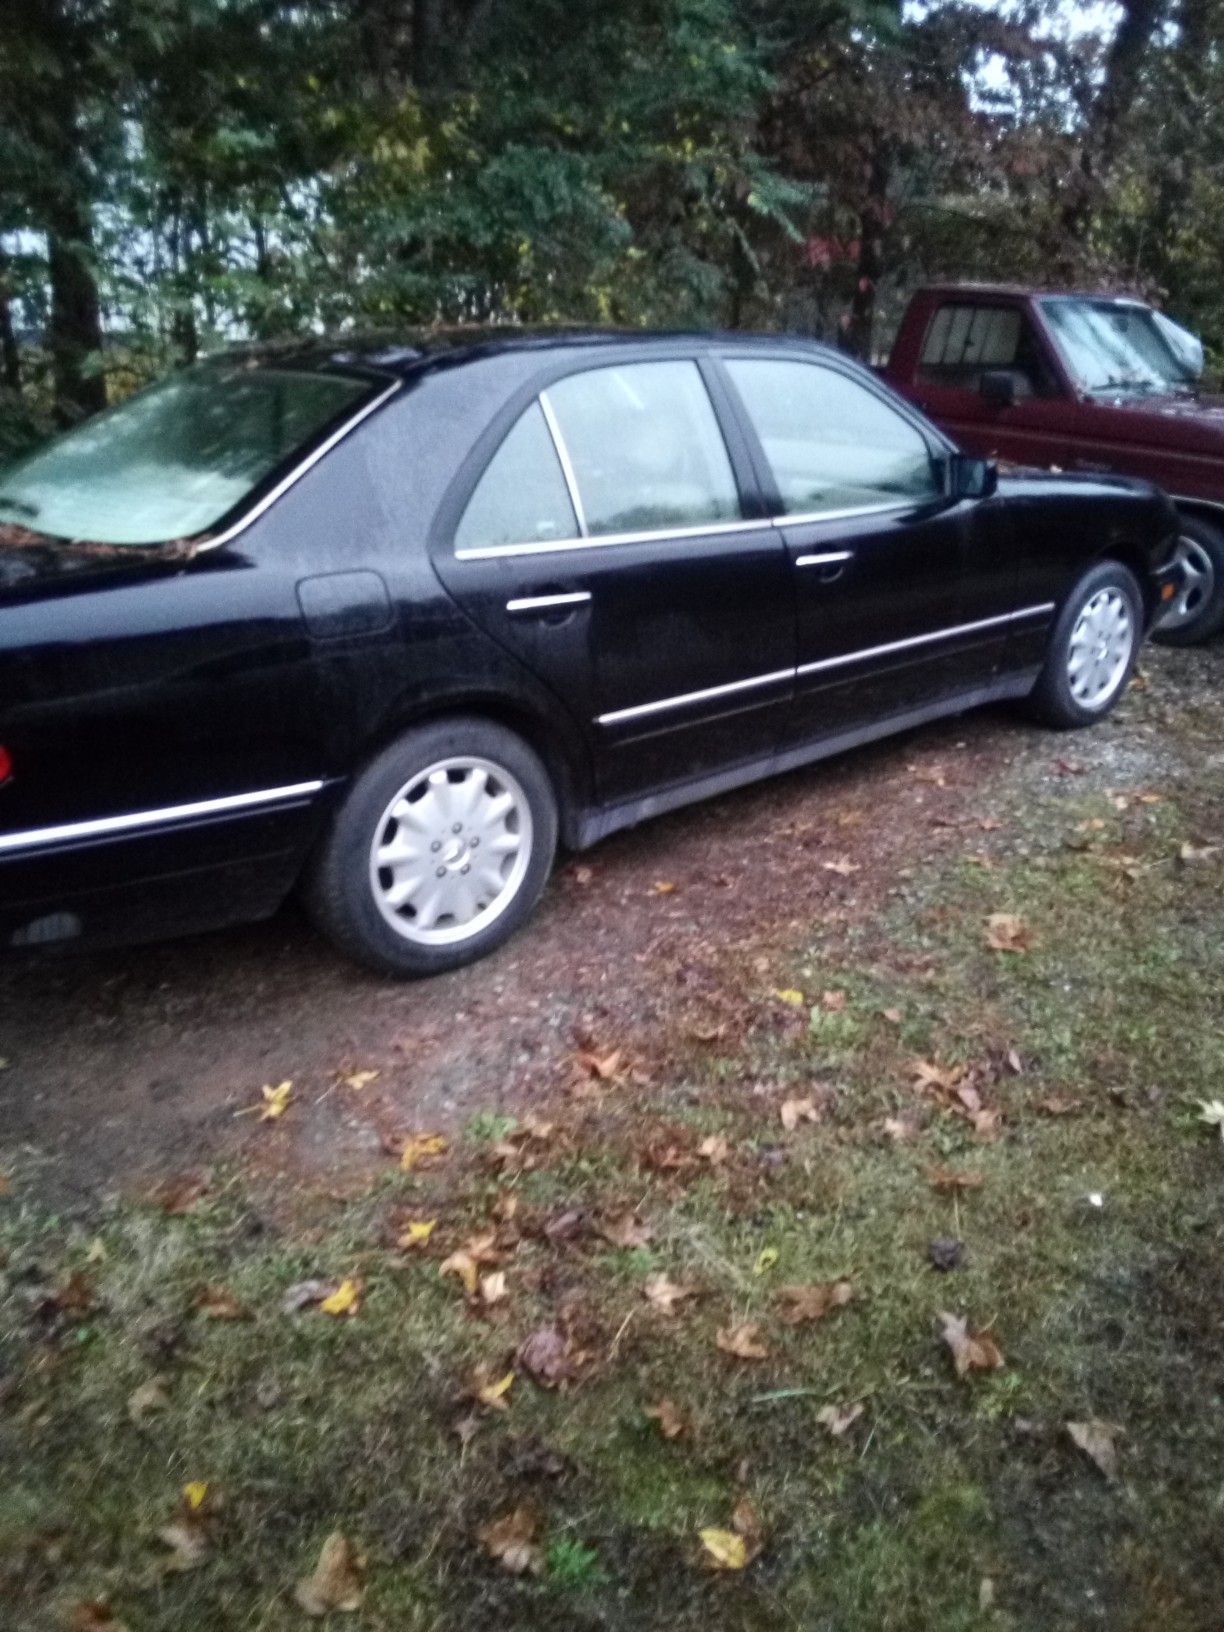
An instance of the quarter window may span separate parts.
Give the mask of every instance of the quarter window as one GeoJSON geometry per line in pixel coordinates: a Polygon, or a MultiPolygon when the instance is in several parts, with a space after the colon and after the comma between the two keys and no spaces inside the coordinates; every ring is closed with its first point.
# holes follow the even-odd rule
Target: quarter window
{"type": "Polygon", "coordinates": [[[815,514],[932,497],[942,489],[926,442],[918,430],[885,401],[846,374],[814,364],[786,360],[726,359],[726,366],[762,444],[787,514],[815,514]]]}
{"type": "Polygon", "coordinates": [[[690,528],[740,519],[738,489],[721,433],[697,366],[689,360],[631,364],[588,371],[559,380],[546,394],[570,460],[588,532],[593,536],[690,528]]]}
{"type": "Polygon", "coordinates": [[[558,455],[539,403],[535,401],[516,423],[485,470],[470,499],[456,533],[456,549],[469,550],[512,543],[525,543],[571,539],[580,531],[558,455]]]}

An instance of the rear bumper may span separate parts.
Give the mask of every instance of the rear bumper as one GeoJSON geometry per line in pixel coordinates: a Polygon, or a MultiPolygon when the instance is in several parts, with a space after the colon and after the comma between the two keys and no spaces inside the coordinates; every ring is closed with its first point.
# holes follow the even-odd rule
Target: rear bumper
{"type": "Polygon", "coordinates": [[[0,836],[0,947],[28,947],[68,941],[96,944],[114,944],[166,936],[256,919],[274,912],[293,886],[331,803],[329,785],[318,782],[251,796],[239,796],[117,818],[105,818],[0,836]]]}

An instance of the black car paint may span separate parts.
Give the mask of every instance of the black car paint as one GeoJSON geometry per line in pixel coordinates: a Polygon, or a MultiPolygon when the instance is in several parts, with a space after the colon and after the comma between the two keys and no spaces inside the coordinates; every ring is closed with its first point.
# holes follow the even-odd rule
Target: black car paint
{"type": "Polygon", "coordinates": [[[1015,608],[1058,603],[1091,560],[1116,554],[1138,570],[1151,614],[1176,523],[1168,502],[1144,484],[1106,478],[1004,477],[990,498],[942,501],[840,522],[774,525],[780,507],[759,447],[719,358],[732,353],[804,358],[851,371],[921,428],[937,458],[953,445],[865,372],[811,343],[732,336],[584,336],[507,338],[451,348],[326,357],[398,389],[232,538],[214,548],[93,552],[64,545],[0,549],[0,736],[15,769],[0,789],[0,942],[138,938],[270,914],[291,890],[349,777],[412,723],[451,713],[485,714],[520,731],[539,750],[559,789],[564,842],[576,848],[653,813],[966,705],[1026,692],[1038,671],[1050,615],[1012,627],[998,620],[1015,608]],[[587,367],[667,357],[698,359],[719,415],[750,528],[489,560],[456,560],[453,530],[480,473],[521,410],[552,380],[587,367]],[[506,614],[510,598],[588,590],[590,603],[523,619],[506,614]],[[277,793],[268,803],[164,818],[145,828],[135,818],[254,792],[277,793]],[[726,686],[749,675],[775,680],[600,725],[597,718],[726,686]],[[857,552],[841,571],[800,571],[798,556],[835,547],[857,552]],[[131,816],[131,828],[92,835],[81,825],[131,816]],[[903,643],[934,629],[955,631],[931,647],[903,643]],[[847,652],[897,647],[851,664],[847,652]]]}

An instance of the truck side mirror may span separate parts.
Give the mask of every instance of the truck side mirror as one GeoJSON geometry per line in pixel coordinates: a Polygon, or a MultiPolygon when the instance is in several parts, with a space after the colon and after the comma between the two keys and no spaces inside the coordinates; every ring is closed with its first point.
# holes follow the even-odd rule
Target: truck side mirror
{"type": "Polygon", "coordinates": [[[998,483],[998,467],[993,461],[976,458],[962,453],[953,453],[949,460],[949,487],[951,496],[956,499],[981,499],[990,497],[996,492],[998,483]]]}
{"type": "Polygon", "coordinates": [[[1007,370],[989,370],[982,373],[979,380],[979,395],[987,405],[999,409],[1013,406],[1017,399],[1015,374],[1007,370]]]}

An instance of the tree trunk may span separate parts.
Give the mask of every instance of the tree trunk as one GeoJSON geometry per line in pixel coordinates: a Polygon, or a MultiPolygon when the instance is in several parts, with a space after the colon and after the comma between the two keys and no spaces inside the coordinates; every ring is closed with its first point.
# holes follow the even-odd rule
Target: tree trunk
{"type": "Polygon", "coordinates": [[[19,348],[13,324],[10,291],[4,273],[0,269],[0,381],[6,389],[15,393],[21,390],[21,372],[19,348]]]}
{"type": "Polygon", "coordinates": [[[62,424],[71,424],[106,407],[106,386],[102,374],[90,371],[87,359],[102,352],[100,299],[92,264],[93,231],[87,210],[59,200],[47,234],[51,301],[49,332],[57,420],[62,424]]]}
{"type": "Polygon", "coordinates": [[[873,153],[869,167],[867,191],[859,215],[859,250],[856,269],[856,282],[842,336],[844,349],[864,361],[870,361],[878,283],[885,270],[884,241],[888,223],[888,187],[891,169],[886,151],[880,146],[873,153]]]}

